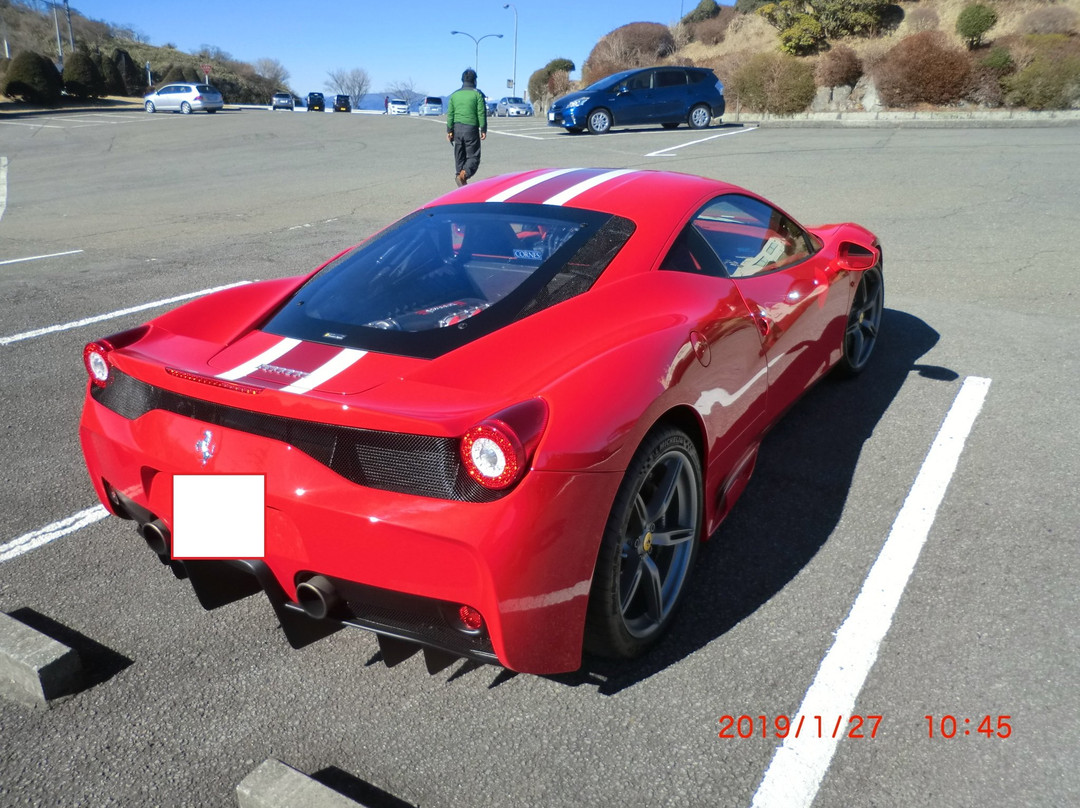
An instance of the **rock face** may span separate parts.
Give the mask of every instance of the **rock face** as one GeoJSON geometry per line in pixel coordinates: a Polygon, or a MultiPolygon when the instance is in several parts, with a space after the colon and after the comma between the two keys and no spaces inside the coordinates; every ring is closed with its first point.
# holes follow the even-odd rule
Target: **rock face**
{"type": "Polygon", "coordinates": [[[884,108],[872,79],[863,75],[853,87],[848,85],[841,85],[833,87],[819,87],[811,107],[812,112],[838,112],[861,111],[876,112],[884,108]]]}

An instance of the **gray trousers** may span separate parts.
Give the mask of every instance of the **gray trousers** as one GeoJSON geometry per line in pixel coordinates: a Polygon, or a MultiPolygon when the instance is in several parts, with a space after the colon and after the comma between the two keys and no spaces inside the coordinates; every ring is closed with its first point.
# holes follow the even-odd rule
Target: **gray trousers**
{"type": "Polygon", "coordinates": [[[475,125],[455,123],[453,133],[453,146],[455,161],[455,173],[465,170],[466,179],[471,178],[477,171],[480,163],[481,149],[480,128],[475,125]]]}

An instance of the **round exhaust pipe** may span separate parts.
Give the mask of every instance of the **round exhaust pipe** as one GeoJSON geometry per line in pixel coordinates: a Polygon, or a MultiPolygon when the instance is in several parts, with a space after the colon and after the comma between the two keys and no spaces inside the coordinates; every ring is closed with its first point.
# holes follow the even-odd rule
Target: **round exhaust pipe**
{"type": "Polygon", "coordinates": [[[153,552],[164,558],[170,556],[169,537],[169,531],[165,524],[159,519],[141,524],[138,528],[139,533],[153,552]]]}
{"type": "Polygon", "coordinates": [[[340,597],[332,582],[322,575],[315,575],[297,586],[297,599],[299,604],[308,616],[315,619],[323,619],[330,615],[337,607],[340,602],[340,597]]]}

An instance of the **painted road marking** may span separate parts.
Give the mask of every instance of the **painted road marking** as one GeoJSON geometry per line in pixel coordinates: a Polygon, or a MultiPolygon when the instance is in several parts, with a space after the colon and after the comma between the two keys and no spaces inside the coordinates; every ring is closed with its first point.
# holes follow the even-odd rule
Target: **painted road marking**
{"type": "MultiPolygon", "coordinates": [[[[82,253],[84,250],[78,249],[50,254],[40,255],[0,261],[0,266],[30,261],[82,253]]],[[[0,216],[2,216],[3,210],[3,200],[2,191],[0,191],[0,216]]]]}
{"type": "MultiPolygon", "coordinates": [[[[800,716],[849,716],[877,655],[959,461],[966,440],[983,406],[991,381],[985,378],[967,377],[944,420],[888,536],[832,646],[820,664],[819,669],[798,710],[800,716]]],[[[751,808],[808,808],[812,805],[841,738],[806,733],[799,737],[789,734],[775,753],[754,796],[751,808]]]]}
{"type": "Polygon", "coordinates": [[[646,157],[669,156],[675,156],[668,153],[685,147],[695,145],[713,140],[718,138],[740,134],[755,131],[758,127],[749,127],[729,132],[725,132],[674,146],[651,152],[645,155],[646,157]]]}
{"type": "Polygon", "coordinates": [[[24,535],[0,546],[0,563],[10,560],[103,519],[110,514],[102,505],[97,505],[24,535]]]}
{"type": "Polygon", "coordinates": [[[22,333],[0,338],[0,346],[4,346],[21,341],[48,334],[64,331],[150,309],[202,296],[251,283],[245,280],[234,283],[185,294],[136,306],[67,323],[49,326],[22,333]]]}
{"type": "Polygon", "coordinates": [[[7,186],[7,168],[8,162],[6,156],[0,156],[0,220],[6,208],[7,186]]]}

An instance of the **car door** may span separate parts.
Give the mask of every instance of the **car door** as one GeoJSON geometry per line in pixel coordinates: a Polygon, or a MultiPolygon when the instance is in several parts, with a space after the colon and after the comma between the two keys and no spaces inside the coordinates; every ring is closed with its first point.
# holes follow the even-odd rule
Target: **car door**
{"type": "Polygon", "coordinates": [[[757,325],[768,362],[769,403],[768,412],[770,421],[778,417],[840,357],[849,296],[846,274],[831,265],[820,253],[817,241],[787,215],[760,199],[740,194],[726,194],[710,202],[697,215],[692,224],[708,244],[740,292],[757,325]]]}
{"type": "Polygon", "coordinates": [[[683,121],[686,117],[688,112],[687,95],[687,80],[685,71],[677,68],[663,68],[655,70],[653,80],[653,92],[651,116],[650,121],[663,122],[683,121]]]}
{"type": "Polygon", "coordinates": [[[660,271],[693,277],[681,282],[691,286],[694,303],[690,308],[694,313],[688,318],[688,355],[678,384],[694,392],[693,406],[703,420],[711,443],[707,453],[712,467],[725,476],[745,459],[767,424],[768,390],[767,356],[758,328],[755,313],[749,309],[734,280],[730,277],[691,221],[680,233],[660,264],[660,271]]]}
{"type": "Polygon", "coordinates": [[[162,89],[162,94],[163,108],[170,111],[179,109],[181,94],[183,88],[177,85],[170,85],[162,89]]]}
{"type": "Polygon", "coordinates": [[[611,104],[614,123],[624,125],[647,123],[651,120],[652,110],[652,70],[643,70],[628,77],[614,88],[614,96],[611,104]]]}

